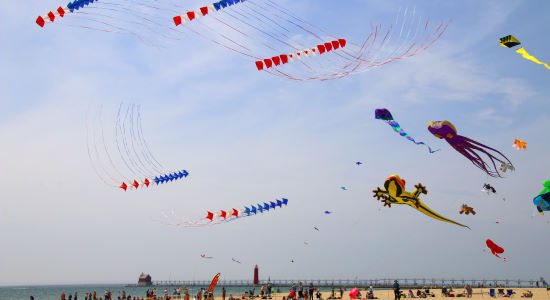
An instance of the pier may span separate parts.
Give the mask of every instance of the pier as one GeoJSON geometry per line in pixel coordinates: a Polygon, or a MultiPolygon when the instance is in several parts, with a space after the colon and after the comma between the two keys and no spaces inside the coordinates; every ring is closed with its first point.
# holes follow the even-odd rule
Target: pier
{"type": "MultiPolygon", "coordinates": [[[[546,283],[543,278],[539,280],[503,279],[444,279],[422,278],[388,278],[384,279],[365,279],[357,280],[353,279],[339,280],[311,279],[278,280],[278,279],[268,280],[260,280],[258,284],[254,285],[252,280],[220,280],[217,286],[234,287],[250,287],[266,285],[269,283],[274,287],[289,287],[300,282],[307,287],[311,282],[315,287],[336,288],[341,288],[367,287],[371,285],[376,288],[392,288],[394,280],[398,280],[402,289],[407,288],[420,288],[424,287],[435,288],[439,288],[444,286],[451,287],[462,287],[469,285],[475,288],[480,287],[492,287],[515,288],[526,287],[530,288],[541,287],[546,287],[546,283]]],[[[152,281],[152,286],[172,286],[177,287],[190,286],[208,286],[212,280],[185,280],[183,281],[169,280],[152,281]]]]}

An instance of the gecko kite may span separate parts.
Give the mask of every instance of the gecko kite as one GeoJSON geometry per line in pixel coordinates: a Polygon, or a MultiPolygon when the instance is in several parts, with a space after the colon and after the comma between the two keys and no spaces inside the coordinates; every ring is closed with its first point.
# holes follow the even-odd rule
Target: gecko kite
{"type": "Polygon", "coordinates": [[[457,131],[454,125],[448,121],[433,121],[428,124],[428,130],[435,136],[441,139],[445,139],[455,150],[464,156],[476,166],[492,177],[502,177],[497,169],[496,162],[503,163],[507,163],[511,166],[513,166],[511,162],[500,152],[497,150],[482,144],[476,141],[457,134],[457,131]],[[490,161],[490,163],[483,160],[480,154],[486,154],[490,161]],[[502,156],[499,158],[488,151],[492,151],[502,156]]]}
{"type": "Polygon", "coordinates": [[[550,180],[544,180],[543,183],[544,188],[533,200],[534,204],[539,212],[544,215],[544,211],[550,211],[550,180]]]}
{"type": "Polygon", "coordinates": [[[439,149],[435,150],[432,150],[430,146],[429,146],[423,142],[416,142],[410,135],[406,133],[394,119],[390,111],[385,108],[380,108],[382,109],[376,109],[375,112],[375,118],[381,120],[385,121],[388,125],[390,125],[393,130],[417,145],[423,145],[427,147],[429,151],[429,153],[434,153],[438,151],[439,151],[439,149]]]}
{"type": "MultiPolygon", "coordinates": [[[[509,35],[502,38],[500,38],[500,46],[507,48],[512,48],[521,44],[521,42],[511,35],[509,35]]],[[[547,64],[538,60],[538,59],[528,53],[527,52],[523,47],[518,48],[520,49],[515,50],[515,52],[520,54],[522,57],[535,63],[543,65],[548,69],[550,70],[550,66],[547,64]]]]}
{"type": "Polygon", "coordinates": [[[440,221],[451,223],[463,227],[469,228],[469,227],[444,217],[440,215],[432,210],[422,202],[419,199],[420,194],[427,194],[426,187],[420,183],[414,186],[417,188],[411,194],[405,190],[405,180],[403,180],[397,175],[392,175],[386,179],[384,183],[384,190],[377,186],[377,189],[373,191],[375,197],[383,202],[385,206],[391,207],[391,204],[406,204],[431,217],[440,221]]]}

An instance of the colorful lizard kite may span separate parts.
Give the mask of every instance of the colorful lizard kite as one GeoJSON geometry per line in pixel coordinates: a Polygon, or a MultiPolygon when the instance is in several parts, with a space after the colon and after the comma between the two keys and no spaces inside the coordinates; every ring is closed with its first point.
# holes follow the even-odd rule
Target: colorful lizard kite
{"type": "Polygon", "coordinates": [[[400,179],[399,175],[393,175],[388,177],[384,183],[384,190],[377,186],[377,189],[373,191],[375,197],[383,202],[385,206],[391,207],[391,204],[407,204],[412,207],[432,218],[464,227],[469,228],[469,227],[444,217],[435,212],[423,203],[418,198],[420,194],[427,194],[426,187],[419,183],[415,185],[416,189],[411,194],[405,190],[405,180],[400,179]]]}

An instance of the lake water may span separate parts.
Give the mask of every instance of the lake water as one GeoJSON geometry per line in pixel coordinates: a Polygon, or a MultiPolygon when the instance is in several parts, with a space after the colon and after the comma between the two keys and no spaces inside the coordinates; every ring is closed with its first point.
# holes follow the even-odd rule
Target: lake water
{"type": "MultiPolygon", "coordinates": [[[[53,285],[49,286],[22,286],[0,287],[0,300],[29,300],[31,295],[36,300],[59,300],[61,293],[65,292],[67,298],[71,292],[74,300],[74,294],[78,292],[78,299],[83,300],[86,293],[90,293],[97,292],[97,297],[104,297],[105,290],[110,290],[114,299],[118,296],[118,292],[126,291],[126,295],[145,297],[147,289],[152,289],[152,287],[127,287],[124,285],[53,285]]],[[[226,295],[233,294],[234,296],[242,294],[247,291],[255,288],[255,294],[260,293],[260,289],[257,285],[256,287],[226,287],[226,295]]],[[[157,295],[163,295],[165,287],[171,295],[175,287],[167,287],[157,286],[157,295]]],[[[190,291],[191,299],[201,287],[187,286],[190,291]]],[[[221,286],[217,286],[215,292],[215,296],[221,296],[221,286]]],[[[291,287],[279,287],[280,291],[284,293],[288,292],[291,287]]],[[[329,291],[331,288],[321,288],[321,291],[329,291]]],[[[201,286],[204,288],[209,288],[206,286],[201,286]]],[[[304,286],[304,289],[308,287],[304,286]]]]}

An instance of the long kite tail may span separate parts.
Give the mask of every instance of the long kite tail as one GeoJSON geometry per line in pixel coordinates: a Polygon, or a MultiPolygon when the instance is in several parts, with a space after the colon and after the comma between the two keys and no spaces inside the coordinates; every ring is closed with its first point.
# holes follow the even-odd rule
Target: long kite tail
{"type": "Polygon", "coordinates": [[[470,229],[468,226],[459,223],[444,217],[435,212],[430,208],[422,202],[419,199],[418,203],[418,207],[417,207],[413,205],[410,206],[414,208],[428,216],[438,220],[441,221],[450,223],[463,227],[470,229]]]}
{"type": "Polygon", "coordinates": [[[524,58],[533,62],[544,65],[547,69],[550,69],[550,66],[547,64],[538,60],[538,59],[528,53],[527,52],[522,46],[521,48],[515,51],[516,52],[520,54],[524,58]]]}
{"type": "Polygon", "coordinates": [[[386,122],[391,126],[393,130],[414,143],[417,145],[423,145],[427,147],[429,151],[430,154],[432,154],[440,150],[441,149],[432,150],[432,148],[425,143],[423,142],[417,142],[408,134],[404,131],[396,121],[392,120],[387,120],[386,122]]]}

